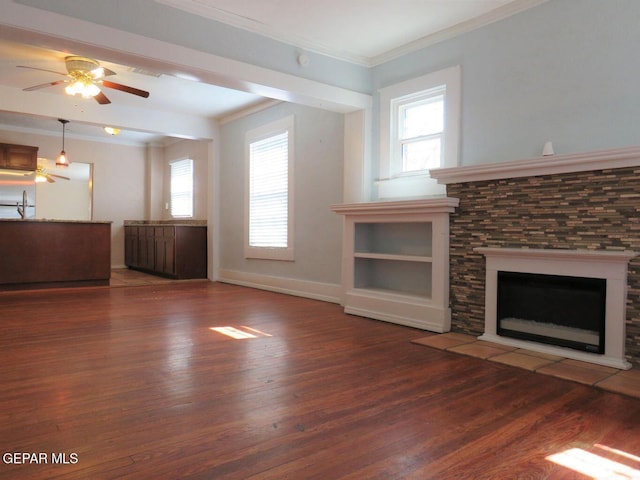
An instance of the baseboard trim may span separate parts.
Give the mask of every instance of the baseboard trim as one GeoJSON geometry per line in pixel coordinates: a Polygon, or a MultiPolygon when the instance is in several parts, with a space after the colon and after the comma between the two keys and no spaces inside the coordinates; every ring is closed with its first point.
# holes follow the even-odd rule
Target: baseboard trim
{"type": "Polygon", "coordinates": [[[450,330],[449,324],[442,321],[430,321],[426,319],[419,319],[372,310],[357,307],[345,306],[345,313],[387,322],[439,333],[444,333],[450,330]]]}
{"type": "Polygon", "coordinates": [[[341,299],[341,286],[338,284],[333,284],[266,275],[239,271],[220,269],[215,281],[271,291],[296,296],[333,303],[340,303],[341,299]]]}

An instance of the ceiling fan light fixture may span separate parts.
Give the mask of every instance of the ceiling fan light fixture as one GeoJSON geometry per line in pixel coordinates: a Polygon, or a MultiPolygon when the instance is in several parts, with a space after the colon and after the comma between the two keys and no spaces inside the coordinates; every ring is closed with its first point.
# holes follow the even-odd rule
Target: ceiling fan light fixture
{"type": "Polygon", "coordinates": [[[101,78],[105,76],[105,71],[103,67],[98,67],[90,71],[90,75],[95,79],[97,79],[101,78]]]}
{"type": "Polygon", "coordinates": [[[118,128],[107,126],[105,126],[104,129],[105,132],[110,135],[115,136],[119,134],[121,130],[118,128]]]}
{"type": "Polygon", "coordinates": [[[69,167],[70,163],[66,155],[64,144],[65,138],[65,130],[66,124],[70,121],[63,119],[57,119],[62,124],[63,128],[62,143],[62,149],[59,155],[56,160],[56,166],[61,167],[69,167]]]}
{"type": "Polygon", "coordinates": [[[71,74],[74,80],[65,88],[65,92],[70,95],[80,95],[84,98],[90,98],[94,97],[100,93],[100,89],[94,84],[92,78],[85,73],[79,72],[75,72],[71,74]]]}
{"type": "Polygon", "coordinates": [[[46,183],[47,181],[46,177],[41,173],[39,172],[36,173],[35,182],[38,183],[46,183]]]}

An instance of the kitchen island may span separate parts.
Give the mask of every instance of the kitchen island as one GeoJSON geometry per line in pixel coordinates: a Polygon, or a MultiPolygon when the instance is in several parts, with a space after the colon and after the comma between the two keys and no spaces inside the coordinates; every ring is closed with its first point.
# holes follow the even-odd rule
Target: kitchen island
{"type": "Polygon", "coordinates": [[[85,286],[108,285],[111,271],[111,222],[101,222],[58,220],[37,220],[1,219],[0,224],[0,290],[7,290],[85,286]]]}

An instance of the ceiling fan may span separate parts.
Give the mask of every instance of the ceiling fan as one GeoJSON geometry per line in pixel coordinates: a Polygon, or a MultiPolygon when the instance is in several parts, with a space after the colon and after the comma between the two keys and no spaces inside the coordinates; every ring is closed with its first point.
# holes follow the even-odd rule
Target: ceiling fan
{"type": "Polygon", "coordinates": [[[94,97],[99,104],[109,104],[111,102],[104,93],[100,90],[100,86],[125,92],[145,98],[149,98],[149,92],[132,87],[109,81],[104,78],[108,76],[115,75],[115,72],[100,66],[99,62],[90,58],[78,56],[66,56],[65,62],[67,73],[63,73],[55,71],[33,67],[19,65],[18,67],[49,72],[67,77],[66,79],[62,79],[22,89],[25,91],[32,91],[65,83],[69,83],[65,89],[68,94],[73,95],[79,94],[86,98],[94,97]]]}
{"type": "Polygon", "coordinates": [[[33,172],[24,175],[31,175],[35,173],[35,182],[42,182],[55,183],[55,178],[63,179],[66,180],[70,180],[70,178],[65,176],[55,174],[47,173],[47,170],[41,165],[37,165],[37,169],[33,172]]]}

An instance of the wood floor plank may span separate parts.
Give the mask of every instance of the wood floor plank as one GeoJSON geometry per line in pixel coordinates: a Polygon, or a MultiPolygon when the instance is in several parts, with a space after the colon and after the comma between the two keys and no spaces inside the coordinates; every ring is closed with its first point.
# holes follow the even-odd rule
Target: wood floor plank
{"type": "Polygon", "coordinates": [[[141,479],[425,479],[584,478],[583,474],[549,459],[569,450],[640,472],[640,417],[640,400],[505,365],[412,344],[411,340],[429,335],[423,331],[344,314],[338,305],[224,284],[191,282],[139,287],[96,288],[0,293],[0,447],[3,454],[14,452],[46,453],[48,463],[0,464],[0,479],[141,479]],[[51,464],[52,453],[60,454],[77,455],[77,462],[51,464]],[[245,338],[236,339],[212,329],[220,327],[245,338]]]}

